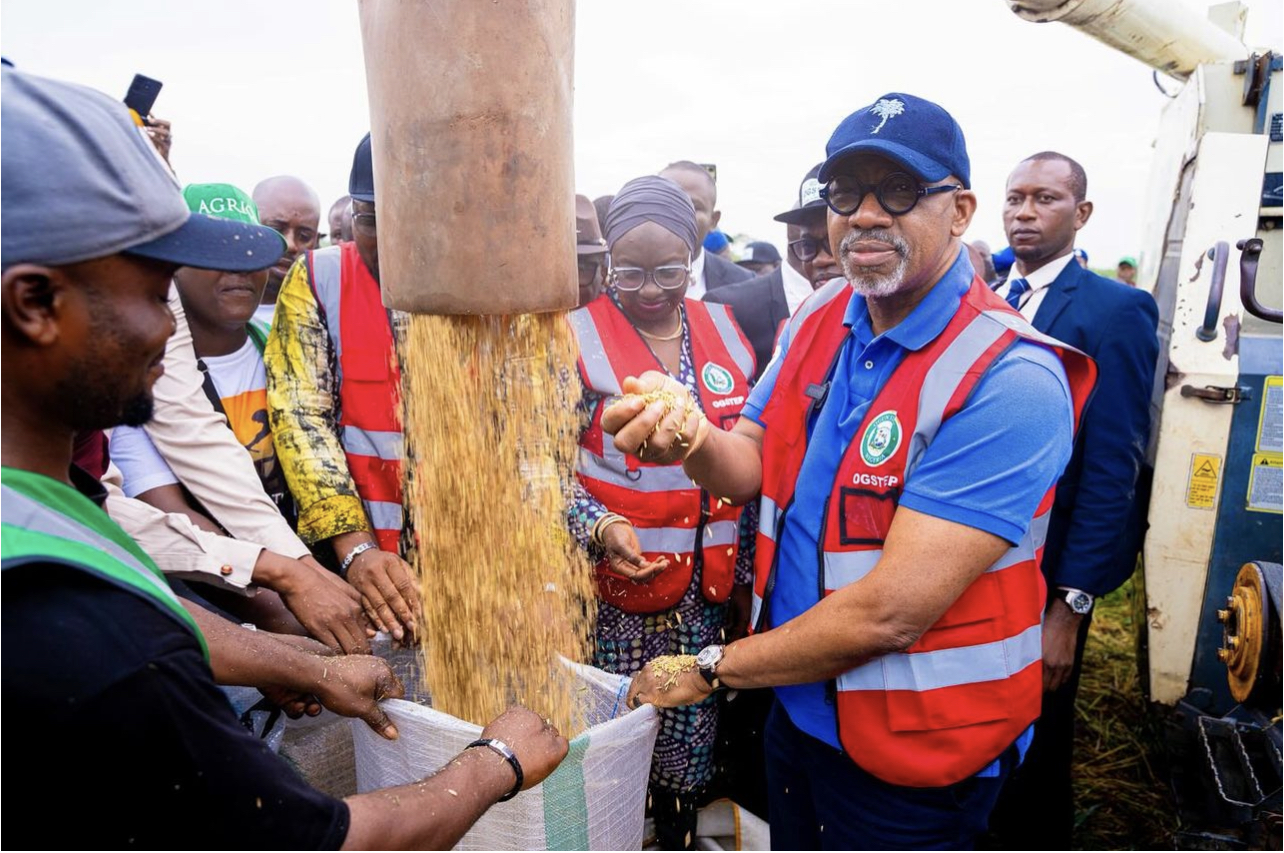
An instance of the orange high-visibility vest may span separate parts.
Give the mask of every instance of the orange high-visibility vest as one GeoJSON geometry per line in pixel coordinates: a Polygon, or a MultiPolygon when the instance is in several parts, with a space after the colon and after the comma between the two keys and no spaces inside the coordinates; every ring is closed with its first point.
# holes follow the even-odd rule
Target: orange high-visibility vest
{"type": "MultiPolygon", "coordinates": [[[[834,684],[839,740],[854,762],[887,783],[916,787],[940,787],[968,778],[989,764],[1039,716],[1042,696],[1041,624],[1046,592],[1039,566],[1055,489],[1047,491],[1023,539],[981,575],[907,651],[884,655],[841,674],[834,684]]],[[[908,352],[872,402],[840,464],[825,510],[816,565],[786,567],[786,571],[814,572],[824,596],[859,581],[877,566],[901,493],[943,422],[961,409],[985,373],[1001,354],[1023,338],[1051,347],[1065,366],[1073,401],[1076,428],[1096,380],[1096,365],[1085,355],[1040,333],[976,278],[951,321],[937,338],[920,350],[908,352]]],[[[770,596],[777,570],[776,543],[790,505],[807,446],[806,423],[849,332],[843,321],[853,290],[841,279],[819,290],[791,320],[793,337],[764,412],[763,485],[755,567],[754,622],[759,629],[770,628],[770,596]]]]}
{"type": "Polygon", "coordinates": [[[402,503],[402,463],[403,441],[399,368],[389,313],[382,304],[380,287],[361,259],[353,241],[305,253],[309,279],[336,357],[340,436],[348,467],[381,550],[397,553],[403,524],[402,503]]]}
{"type": "MultiPolygon", "coordinates": [[[[581,440],[576,475],[589,493],[634,524],[645,559],[668,558],[670,567],[641,585],[612,572],[606,559],[595,567],[599,596],[612,605],[629,613],[654,613],[678,604],[692,581],[695,552],[702,553],[701,592],[708,601],[721,604],[731,595],[738,544],[739,507],[728,505],[693,484],[679,464],[653,465],[619,452],[601,428],[601,413],[605,406],[600,404],[581,440]]],[[[748,380],[754,373],[754,353],[726,306],[686,300],[685,307],[701,407],[712,424],[728,430],[735,424],[748,393],[748,380]]],[[[620,395],[623,378],[665,368],[625,315],[606,294],[569,315],[580,346],[579,371],[585,387],[604,397],[620,395]]]]}

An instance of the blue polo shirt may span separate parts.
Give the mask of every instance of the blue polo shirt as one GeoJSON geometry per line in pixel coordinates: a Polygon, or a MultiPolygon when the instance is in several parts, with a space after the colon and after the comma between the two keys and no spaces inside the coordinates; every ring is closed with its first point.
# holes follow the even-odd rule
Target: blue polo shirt
{"type": "MultiPolygon", "coordinates": [[[[1016,545],[1023,536],[1044,494],[1059,479],[1072,450],[1073,402],[1060,359],[1048,348],[1022,340],[997,359],[961,410],[943,423],[901,495],[900,506],[992,533],[1016,545]]],[[[827,398],[808,426],[808,446],[778,544],[779,565],[770,605],[771,624],[778,626],[818,604],[818,547],[824,502],[831,492],[841,459],[875,398],[907,352],[921,349],[943,333],[970,285],[974,273],[964,250],[954,264],[901,324],[875,336],[864,297],[852,294],[843,322],[851,331],[842,346],[827,398]]],[[[810,735],[840,749],[834,705],[827,700],[823,682],[775,688],[793,724],[810,735]]],[[[791,338],[787,326],[771,362],[749,397],[742,413],[760,424],[791,338]]]]}

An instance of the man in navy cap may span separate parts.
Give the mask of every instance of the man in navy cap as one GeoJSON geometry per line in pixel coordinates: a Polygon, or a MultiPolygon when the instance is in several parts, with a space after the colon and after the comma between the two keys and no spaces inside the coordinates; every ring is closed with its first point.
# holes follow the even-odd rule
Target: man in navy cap
{"type": "MultiPolygon", "coordinates": [[[[846,277],[825,284],[794,314],[733,432],[715,431],[683,405],[658,406],[628,395],[601,418],[618,448],[651,463],[682,461],[686,475],[711,493],[739,503],[761,496],[754,588],[754,634],[724,646],[706,646],[677,678],[646,668],[632,681],[628,700],[668,706],[698,701],[719,688],[775,687],[777,700],[765,729],[772,843],[775,849],[970,848],[985,826],[1004,780],[1019,761],[1040,706],[1042,586],[1038,560],[1054,485],[1070,454],[1075,420],[1095,381],[1095,366],[1083,355],[1042,336],[977,279],[961,240],[976,208],[963,132],[945,109],[909,94],[890,93],[843,119],[829,141],[818,178],[829,209],[828,238],[846,277]]],[[[682,398],[684,389],[654,371],[626,384],[629,395],[662,389],[682,398]]]]}
{"type": "MultiPolygon", "coordinates": [[[[44,737],[37,758],[24,762],[24,784],[6,791],[11,811],[31,816],[47,811],[50,791],[75,814],[55,827],[60,843],[72,849],[166,848],[431,849],[451,847],[489,806],[546,777],[566,752],[568,744],[535,713],[515,708],[491,723],[476,742],[436,775],[413,785],[337,800],[312,788],[241,725],[215,684],[212,665],[229,684],[260,662],[210,656],[215,641],[179,601],[150,557],[101,509],[105,493],[98,481],[71,466],[74,433],[148,421],[173,317],[167,305],[171,276],[181,266],[243,271],[263,268],[282,253],[282,239],[264,226],[190,213],[172,177],[120,103],[91,90],[5,69],[0,74],[3,146],[0,211],[0,300],[2,473],[0,507],[3,596],[3,696],[11,751],[32,739],[34,713],[44,737]]],[[[343,693],[365,670],[372,695],[400,696],[401,687],[382,662],[368,656],[308,656],[320,682],[343,693]]],[[[50,829],[30,819],[5,833],[15,847],[48,846],[50,829]]],[[[378,707],[368,701],[364,718],[391,739],[397,732],[378,707]]],[[[280,665],[280,684],[296,677],[280,665]]]]}
{"type": "Polygon", "coordinates": [[[352,207],[353,241],[303,253],[289,270],[278,297],[274,323],[264,351],[269,419],[278,456],[298,509],[298,534],[310,545],[319,545],[332,553],[335,569],[363,595],[371,620],[399,640],[415,634],[420,604],[413,572],[399,554],[403,523],[401,462],[403,449],[400,415],[400,379],[390,312],[383,307],[380,291],[375,197],[370,134],[356,148],[349,184],[352,207]]]}

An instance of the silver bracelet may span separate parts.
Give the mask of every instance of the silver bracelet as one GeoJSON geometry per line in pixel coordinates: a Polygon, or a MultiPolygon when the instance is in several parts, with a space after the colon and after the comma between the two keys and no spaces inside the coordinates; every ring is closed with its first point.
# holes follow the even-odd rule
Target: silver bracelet
{"type": "Polygon", "coordinates": [[[340,564],[339,569],[339,576],[346,580],[347,573],[351,565],[358,556],[366,551],[377,548],[376,544],[372,542],[364,542],[353,547],[343,559],[340,564]]]}

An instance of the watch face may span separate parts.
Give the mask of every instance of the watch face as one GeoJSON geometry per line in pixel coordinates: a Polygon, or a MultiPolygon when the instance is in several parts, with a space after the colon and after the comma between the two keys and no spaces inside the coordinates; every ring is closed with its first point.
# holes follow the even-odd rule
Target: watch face
{"type": "Polygon", "coordinates": [[[697,654],[696,659],[697,666],[703,669],[706,669],[716,665],[722,659],[723,649],[721,646],[708,646],[703,649],[697,654]]]}
{"type": "Polygon", "coordinates": [[[1081,614],[1085,614],[1091,609],[1092,603],[1091,597],[1084,593],[1079,593],[1072,596],[1068,602],[1075,613],[1081,614]]]}

